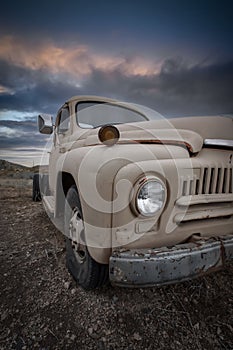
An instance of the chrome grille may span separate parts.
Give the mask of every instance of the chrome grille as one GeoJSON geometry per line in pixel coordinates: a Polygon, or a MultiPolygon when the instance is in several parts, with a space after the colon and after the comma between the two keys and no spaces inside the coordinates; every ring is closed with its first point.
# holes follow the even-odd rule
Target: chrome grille
{"type": "Polygon", "coordinates": [[[211,194],[222,194],[233,193],[233,172],[232,167],[204,167],[200,169],[200,177],[194,174],[192,178],[188,177],[186,178],[182,178],[182,196],[192,195],[211,194]]]}

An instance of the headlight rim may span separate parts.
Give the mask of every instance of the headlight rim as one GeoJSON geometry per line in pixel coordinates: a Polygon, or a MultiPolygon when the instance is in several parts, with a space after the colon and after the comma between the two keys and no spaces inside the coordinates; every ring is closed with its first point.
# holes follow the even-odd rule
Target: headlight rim
{"type": "Polygon", "coordinates": [[[160,178],[156,176],[150,175],[151,176],[146,176],[139,179],[135,185],[133,190],[134,192],[133,199],[131,202],[133,205],[133,207],[135,214],[140,215],[140,216],[145,218],[158,217],[160,216],[165,206],[167,199],[167,188],[164,181],[160,178]],[[150,214],[146,214],[140,211],[139,207],[138,206],[138,196],[143,186],[147,183],[149,183],[150,182],[157,182],[161,184],[163,188],[164,192],[164,198],[162,207],[157,211],[154,213],[150,214]],[[138,187],[135,192],[135,188],[137,185],[138,187]]]}

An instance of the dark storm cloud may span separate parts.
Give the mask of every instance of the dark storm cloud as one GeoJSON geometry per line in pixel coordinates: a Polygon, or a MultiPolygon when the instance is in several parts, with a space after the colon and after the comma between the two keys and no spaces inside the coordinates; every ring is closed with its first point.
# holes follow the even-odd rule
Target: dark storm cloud
{"type": "Polygon", "coordinates": [[[232,113],[233,109],[232,89],[233,73],[233,61],[224,63],[206,64],[204,63],[188,66],[179,58],[175,59],[166,60],[157,74],[147,75],[140,75],[126,74],[124,63],[120,64],[110,71],[101,70],[93,67],[91,73],[84,79],[81,87],[75,87],[73,82],[69,82],[69,75],[61,74],[56,75],[56,79],[47,70],[36,70],[24,69],[8,65],[7,70],[12,73],[8,75],[1,74],[6,69],[6,65],[0,65],[0,84],[14,90],[14,94],[4,94],[0,95],[0,109],[47,112],[54,114],[60,106],[71,96],[81,94],[92,94],[118,98],[124,100],[144,104],[155,109],[166,116],[183,115],[195,115],[227,113],[232,113]]]}
{"type": "Polygon", "coordinates": [[[0,147],[4,149],[10,148],[25,147],[29,147],[33,145],[33,147],[38,148],[38,147],[43,148],[45,144],[46,139],[43,135],[39,134],[37,126],[37,117],[23,121],[0,120],[0,147]]]}
{"type": "Polygon", "coordinates": [[[94,70],[84,86],[84,90],[93,93],[99,92],[100,94],[107,95],[110,93],[111,97],[117,97],[122,99],[147,105],[155,109],[159,112],[167,116],[182,115],[195,115],[229,113],[233,111],[232,87],[233,75],[233,61],[229,62],[209,65],[198,64],[194,66],[189,67],[183,63],[181,59],[171,59],[165,61],[159,74],[147,76],[125,76],[120,68],[108,73],[98,70],[94,70]]]}
{"type": "Polygon", "coordinates": [[[64,100],[73,95],[77,89],[73,85],[67,81],[65,76],[61,76],[56,78],[46,69],[33,70],[28,68],[17,66],[0,60],[0,84],[11,91],[9,94],[5,93],[0,96],[0,109],[24,111],[56,112],[58,106],[64,102],[64,100]]]}
{"type": "MultiPolygon", "coordinates": [[[[59,107],[71,96],[82,94],[91,94],[117,98],[122,100],[144,104],[155,109],[164,115],[191,115],[229,113],[233,111],[232,87],[233,75],[233,49],[232,40],[233,34],[232,5],[230,1],[224,0],[220,2],[210,0],[191,2],[182,0],[134,1],[125,0],[113,1],[101,0],[94,2],[79,0],[58,1],[54,0],[34,2],[29,0],[16,1],[8,0],[1,4],[0,19],[1,23],[0,34],[0,112],[8,111],[3,118],[7,119],[11,110],[21,115],[24,112],[42,112],[55,114],[59,107]],[[207,63],[193,64],[207,57],[207,63]],[[166,59],[178,55],[185,59],[166,59]]],[[[35,121],[26,119],[22,124],[1,121],[1,147],[41,147],[46,137],[37,133],[35,121]]]]}
{"type": "Polygon", "coordinates": [[[232,38],[233,33],[232,4],[229,0],[215,1],[207,0],[203,1],[167,0],[149,0],[145,2],[138,0],[124,0],[113,1],[101,0],[97,2],[80,0],[57,1],[53,0],[35,2],[27,0],[15,1],[9,0],[2,2],[0,15],[1,25],[0,32],[14,35],[19,34],[27,40],[34,42],[42,37],[51,37],[60,41],[84,42],[92,46],[111,50],[123,50],[127,52],[138,51],[143,48],[150,52],[171,53],[178,50],[182,55],[187,48],[195,55],[196,51],[207,52],[210,47],[212,53],[217,51],[223,55],[227,53],[233,53],[232,38]]]}
{"type": "Polygon", "coordinates": [[[37,116],[36,116],[32,118],[27,118],[26,120],[22,121],[4,120],[0,120],[0,127],[4,127],[20,131],[29,132],[35,132],[36,129],[37,131],[37,116]]]}

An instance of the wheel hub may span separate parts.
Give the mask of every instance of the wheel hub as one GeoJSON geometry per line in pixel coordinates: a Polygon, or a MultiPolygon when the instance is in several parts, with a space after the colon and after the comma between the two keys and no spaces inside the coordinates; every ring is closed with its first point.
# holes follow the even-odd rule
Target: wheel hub
{"type": "Polygon", "coordinates": [[[79,212],[78,208],[74,208],[72,212],[72,215],[69,224],[69,235],[72,243],[72,247],[74,251],[76,257],[79,262],[82,263],[85,261],[86,257],[86,247],[84,239],[84,226],[80,211],[79,212]]]}

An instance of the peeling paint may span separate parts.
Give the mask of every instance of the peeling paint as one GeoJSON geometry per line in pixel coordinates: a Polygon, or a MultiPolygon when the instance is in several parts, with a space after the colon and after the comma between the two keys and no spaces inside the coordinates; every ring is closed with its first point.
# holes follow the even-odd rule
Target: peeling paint
{"type": "Polygon", "coordinates": [[[137,286],[141,287],[148,286],[156,286],[174,283],[197,277],[220,270],[229,259],[233,258],[233,236],[229,236],[216,239],[202,240],[204,239],[196,240],[190,248],[190,243],[181,244],[171,248],[156,248],[156,251],[150,249],[150,253],[147,249],[135,250],[130,250],[122,252],[117,252],[110,260],[110,279],[113,284],[124,286],[137,286]]]}

